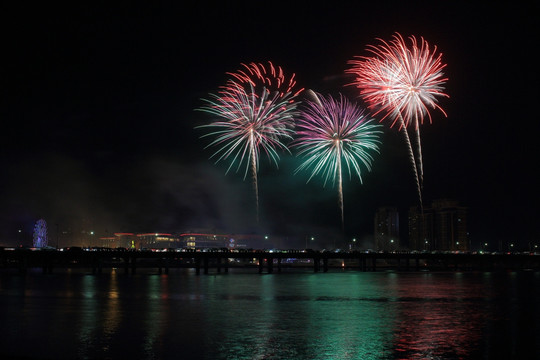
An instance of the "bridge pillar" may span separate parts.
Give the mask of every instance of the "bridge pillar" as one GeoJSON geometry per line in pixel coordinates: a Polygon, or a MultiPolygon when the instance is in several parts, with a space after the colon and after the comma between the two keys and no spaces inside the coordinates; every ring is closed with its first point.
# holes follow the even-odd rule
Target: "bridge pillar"
{"type": "Polygon", "coordinates": [[[273,273],[273,259],[274,258],[270,257],[266,259],[268,260],[267,261],[268,273],[273,273]]]}
{"type": "Polygon", "coordinates": [[[204,257],[203,261],[204,267],[204,274],[208,274],[209,266],[209,261],[208,257],[204,257]]]}
{"type": "Polygon", "coordinates": [[[128,274],[129,273],[129,269],[130,257],[128,256],[126,256],[122,259],[124,259],[124,270],[125,274],[128,274]]]}
{"type": "Polygon", "coordinates": [[[314,257],[313,259],[314,265],[314,272],[319,272],[320,266],[320,259],[318,257],[314,257]]]}
{"type": "Polygon", "coordinates": [[[258,272],[261,273],[263,272],[264,262],[264,258],[260,257],[259,258],[258,272]]]}
{"type": "Polygon", "coordinates": [[[164,271],[166,275],[167,273],[168,275],[168,258],[160,258],[158,268],[158,274],[160,274],[161,275],[164,271]]]}
{"type": "Polygon", "coordinates": [[[163,272],[163,258],[160,258],[158,261],[158,273],[160,276],[163,272]]]}
{"type": "Polygon", "coordinates": [[[96,274],[97,273],[101,274],[102,272],[102,265],[99,257],[97,256],[99,255],[93,255],[92,258],[91,262],[92,264],[92,274],[96,274]]]}
{"type": "Polygon", "coordinates": [[[134,274],[136,273],[136,266],[137,260],[136,256],[133,256],[131,259],[131,273],[134,274]]]}
{"type": "Polygon", "coordinates": [[[361,271],[364,272],[366,271],[366,267],[367,267],[366,263],[366,259],[365,256],[361,256],[363,257],[359,258],[359,266],[361,271]]]}
{"type": "Polygon", "coordinates": [[[52,272],[52,265],[48,264],[44,264],[42,268],[42,273],[45,274],[51,274],[52,272]]]}
{"type": "Polygon", "coordinates": [[[21,256],[19,260],[19,273],[24,274],[28,273],[27,272],[28,263],[28,259],[26,256],[22,255],[21,256]]]}
{"type": "Polygon", "coordinates": [[[278,256],[277,261],[278,272],[281,272],[281,263],[282,259],[283,258],[279,257],[278,256]]]}
{"type": "Polygon", "coordinates": [[[217,272],[220,273],[221,273],[221,257],[217,257],[216,260],[217,272]]]}
{"type": "Polygon", "coordinates": [[[51,256],[47,256],[43,259],[42,268],[43,273],[46,274],[46,273],[50,274],[52,273],[53,263],[52,254],[51,256]]]}
{"type": "Polygon", "coordinates": [[[200,273],[201,264],[201,260],[198,256],[195,260],[195,262],[196,274],[199,275],[200,273]]]}
{"type": "Polygon", "coordinates": [[[323,259],[323,272],[326,272],[324,273],[328,272],[328,259],[329,258],[325,257],[323,259]]]}

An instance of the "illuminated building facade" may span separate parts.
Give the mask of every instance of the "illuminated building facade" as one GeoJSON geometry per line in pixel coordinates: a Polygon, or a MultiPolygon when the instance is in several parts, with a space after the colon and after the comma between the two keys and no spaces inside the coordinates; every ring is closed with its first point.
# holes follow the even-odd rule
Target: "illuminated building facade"
{"type": "Polygon", "coordinates": [[[99,238],[100,244],[102,247],[109,248],[114,248],[119,247],[116,245],[118,238],[114,236],[110,237],[101,237],[99,238]]]}
{"type": "Polygon", "coordinates": [[[182,247],[190,249],[203,249],[207,248],[222,249],[226,248],[230,250],[251,248],[256,249],[272,248],[273,247],[268,236],[264,236],[256,234],[221,234],[201,232],[195,233],[184,233],[179,235],[182,245],[182,247]]]}
{"type": "Polygon", "coordinates": [[[137,240],[138,240],[137,236],[133,233],[114,233],[114,235],[117,239],[115,243],[116,247],[120,247],[130,249],[136,249],[138,244],[137,240]]]}
{"type": "Polygon", "coordinates": [[[175,248],[184,247],[180,239],[172,234],[168,233],[144,233],[142,234],[137,234],[137,248],[147,248],[158,249],[175,248]]]}
{"type": "Polygon", "coordinates": [[[226,235],[215,234],[207,233],[184,233],[179,235],[182,245],[182,247],[189,249],[206,248],[214,248],[218,249],[223,248],[234,248],[235,244],[234,240],[230,243],[230,237],[226,235]]]}
{"type": "Polygon", "coordinates": [[[423,215],[418,207],[411,207],[409,211],[409,242],[411,250],[446,251],[468,251],[470,247],[467,230],[467,208],[459,205],[456,200],[441,199],[433,201],[430,208],[424,208],[423,215]]]}
{"type": "Polygon", "coordinates": [[[394,251],[400,249],[399,224],[399,213],[396,207],[381,207],[376,210],[374,221],[375,249],[379,251],[394,251]]]}
{"type": "Polygon", "coordinates": [[[146,233],[118,232],[113,234],[113,236],[96,236],[93,231],[89,233],[88,240],[80,241],[75,236],[71,239],[67,239],[68,232],[64,241],[70,246],[93,247],[116,248],[122,248],[135,250],[148,249],[226,249],[256,248],[260,249],[273,247],[269,245],[268,237],[256,234],[238,234],[216,233],[212,231],[203,231],[184,233],[162,233],[158,232],[146,233]]]}

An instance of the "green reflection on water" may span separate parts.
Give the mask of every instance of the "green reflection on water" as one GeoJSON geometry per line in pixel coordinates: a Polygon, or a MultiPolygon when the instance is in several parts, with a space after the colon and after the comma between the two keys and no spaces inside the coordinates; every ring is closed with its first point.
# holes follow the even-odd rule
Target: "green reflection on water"
{"type": "Polygon", "coordinates": [[[256,359],[269,358],[292,359],[371,359],[388,357],[392,350],[388,345],[391,338],[395,313],[387,306],[389,291],[379,279],[375,282],[366,274],[343,276],[339,274],[283,274],[279,275],[264,275],[255,280],[251,276],[249,281],[242,281],[242,275],[234,275],[234,279],[222,277],[212,281],[216,289],[212,300],[208,305],[206,322],[213,325],[206,334],[207,344],[206,348],[211,349],[208,358],[221,359],[256,359]],[[220,280],[223,281],[223,294],[220,289],[220,280]],[[229,331],[219,331],[222,327],[229,331]]]}
{"type": "Polygon", "coordinates": [[[309,278],[310,291],[314,297],[313,301],[308,302],[311,326],[317,335],[308,345],[313,349],[311,354],[314,359],[326,359],[330,358],[349,359],[371,359],[384,357],[392,351],[387,348],[388,339],[392,337],[392,323],[394,316],[392,308],[387,306],[386,298],[381,298],[381,294],[390,295],[382,289],[380,279],[376,282],[371,281],[371,274],[351,274],[351,276],[344,277],[339,274],[331,274],[331,276],[323,278],[315,276],[309,278]]]}

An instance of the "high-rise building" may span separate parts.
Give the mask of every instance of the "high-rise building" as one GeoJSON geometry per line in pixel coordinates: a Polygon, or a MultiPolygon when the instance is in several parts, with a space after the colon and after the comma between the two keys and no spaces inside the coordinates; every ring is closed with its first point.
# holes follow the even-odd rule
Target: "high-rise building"
{"type": "Polygon", "coordinates": [[[381,251],[392,251],[400,249],[399,224],[399,213],[396,207],[379,207],[375,214],[374,224],[375,246],[376,250],[381,251]]]}
{"type": "Polygon", "coordinates": [[[409,210],[409,241],[410,249],[414,250],[443,251],[468,251],[470,247],[467,231],[467,208],[459,205],[457,201],[446,199],[440,199],[432,202],[431,207],[424,208],[422,213],[418,207],[411,207],[409,210]]]}
{"type": "Polygon", "coordinates": [[[421,220],[423,216],[425,220],[425,210],[423,215],[417,205],[409,208],[408,217],[408,225],[409,249],[414,250],[429,250],[429,243],[425,234],[424,221],[421,220]]]}

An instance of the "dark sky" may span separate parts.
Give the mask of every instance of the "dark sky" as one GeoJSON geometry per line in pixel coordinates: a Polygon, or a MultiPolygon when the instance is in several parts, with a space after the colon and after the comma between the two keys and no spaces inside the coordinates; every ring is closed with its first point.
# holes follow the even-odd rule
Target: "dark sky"
{"type": "MultiPolygon", "coordinates": [[[[421,127],[424,162],[424,199],[453,198],[469,208],[469,232],[473,244],[488,241],[540,242],[538,223],[538,102],[537,4],[434,2],[424,6],[409,2],[296,2],[204,3],[177,2],[167,5],[108,2],[76,2],[58,5],[11,2],[0,9],[2,35],[0,160],[3,168],[0,180],[0,243],[16,239],[18,228],[30,234],[37,219],[44,218],[49,224],[105,234],[115,232],[179,232],[207,228],[239,233],[254,231],[285,237],[315,235],[321,238],[342,233],[336,189],[316,181],[306,184],[307,174],[292,175],[300,160],[284,153],[278,169],[262,158],[259,176],[260,225],[254,223],[254,203],[251,181],[233,172],[225,174],[226,164],[214,164],[195,126],[210,122],[212,118],[194,110],[202,105],[201,99],[227,81],[226,72],[238,70],[241,63],[273,61],[289,74],[295,73],[299,86],[326,94],[344,94],[361,104],[352,88],[345,86],[347,62],[358,55],[366,55],[365,47],[380,38],[389,39],[395,32],[424,38],[442,52],[449,98],[440,101],[448,116],[433,111],[433,123],[421,127]]],[[[373,216],[377,206],[396,206],[402,213],[402,227],[406,227],[406,209],[417,201],[414,179],[402,135],[386,125],[380,154],[375,157],[372,173],[363,172],[363,185],[355,178],[344,183],[345,238],[366,238],[373,233],[373,216]]]]}

